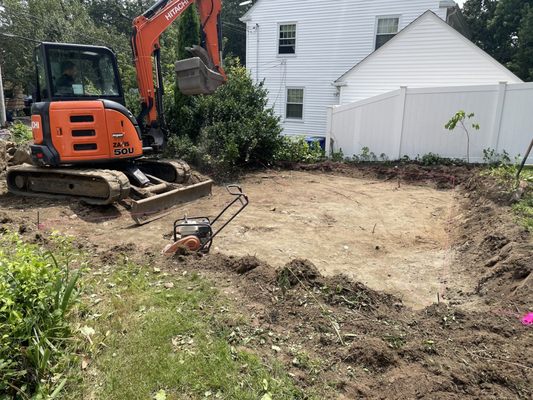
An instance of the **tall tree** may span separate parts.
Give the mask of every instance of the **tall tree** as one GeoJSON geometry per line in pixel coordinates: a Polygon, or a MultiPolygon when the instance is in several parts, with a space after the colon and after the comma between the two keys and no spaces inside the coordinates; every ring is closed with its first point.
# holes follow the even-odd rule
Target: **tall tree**
{"type": "Polygon", "coordinates": [[[84,4],[78,0],[63,1],[53,0],[0,0],[0,5],[4,9],[0,14],[0,37],[1,61],[4,68],[5,79],[22,86],[30,90],[33,80],[34,71],[33,50],[37,42],[44,41],[105,45],[113,48],[117,51],[126,51],[128,44],[127,38],[118,35],[116,31],[97,27],[91,18],[84,4]]]}
{"type": "MultiPolygon", "coordinates": [[[[200,44],[201,40],[200,30],[201,30],[199,17],[196,6],[190,6],[180,17],[178,25],[178,38],[177,59],[180,60],[192,57],[185,48],[200,44]]],[[[167,106],[167,119],[169,131],[174,134],[185,134],[190,131],[190,125],[189,108],[193,100],[191,96],[186,96],[180,92],[177,82],[174,83],[174,94],[173,103],[167,106]]],[[[167,96],[167,101],[170,100],[167,96]]]]}
{"type": "Polygon", "coordinates": [[[224,43],[224,55],[227,56],[238,57],[243,64],[246,62],[246,25],[239,20],[252,5],[240,6],[241,0],[224,0],[221,14],[223,38],[225,38],[224,43]]]}
{"type": "Polygon", "coordinates": [[[520,22],[520,26],[518,30],[517,39],[517,50],[513,59],[512,68],[518,75],[524,77],[528,80],[533,80],[533,6],[528,5],[524,10],[524,14],[520,22]]]}
{"type": "Polygon", "coordinates": [[[474,42],[524,80],[533,80],[531,50],[531,44],[533,40],[533,31],[531,27],[531,9],[533,5],[533,0],[466,0],[463,9],[463,13],[471,28],[474,42]]]}

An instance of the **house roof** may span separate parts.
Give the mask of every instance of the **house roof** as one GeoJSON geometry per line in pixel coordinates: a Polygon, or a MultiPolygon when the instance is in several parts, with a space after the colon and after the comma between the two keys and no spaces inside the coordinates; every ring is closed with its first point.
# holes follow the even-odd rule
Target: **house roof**
{"type": "Polygon", "coordinates": [[[262,2],[262,0],[257,0],[247,12],[240,18],[238,19],[242,22],[245,22],[249,20],[250,20],[251,15],[257,6],[258,4],[262,2]]]}
{"type": "Polygon", "coordinates": [[[522,81],[517,76],[510,71],[503,65],[468,39],[430,10],[428,10],[409,24],[391,39],[382,46],[367,56],[337,79],[334,83],[340,85],[347,76],[358,69],[362,65],[366,63],[367,61],[376,57],[387,50],[392,44],[402,39],[403,36],[419,24],[423,20],[427,18],[432,18],[435,22],[443,25],[458,38],[471,47],[472,50],[477,52],[487,59],[489,61],[508,73],[514,76],[517,80],[522,81]]]}

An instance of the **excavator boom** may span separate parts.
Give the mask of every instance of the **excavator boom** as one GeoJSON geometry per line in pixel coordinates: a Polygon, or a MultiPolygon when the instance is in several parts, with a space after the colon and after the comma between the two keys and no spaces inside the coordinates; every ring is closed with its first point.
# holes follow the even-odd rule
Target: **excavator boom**
{"type": "Polygon", "coordinates": [[[149,144],[157,147],[163,146],[165,139],[164,124],[162,101],[163,86],[160,68],[160,48],[159,39],[165,30],[189,7],[196,3],[198,7],[203,35],[202,49],[197,46],[191,50],[196,57],[180,64],[178,71],[178,78],[180,86],[186,94],[205,94],[213,92],[216,88],[225,81],[225,75],[221,62],[220,48],[221,34],[220,18],[221,6],[221,0],[159,0],[153,6],[140,16],[134,19],[133,25],[132,46],[141,100],[141,114],[138,119],[140,124],[144,119],[149,138],[149,144]],[[153,58],[155,58],[156,72],[155,76],[156,86],[154,85],[153,58]]]}

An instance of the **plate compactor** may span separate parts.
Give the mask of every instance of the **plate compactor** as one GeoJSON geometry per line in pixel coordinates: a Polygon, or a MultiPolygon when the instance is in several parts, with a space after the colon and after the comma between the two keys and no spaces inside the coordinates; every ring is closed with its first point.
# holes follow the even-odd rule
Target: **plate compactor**
{"type": "Polygon", "coordinates": [[[174,254],[180,249],[185,249],[192,252],[197,252],[202,254],[206,254],[210,251],[214,238],[238,215],[246,208],[249,203],[248,196],[243,192],[241,187],[237,185],[228,185],[227,188],[229,194],[234,197],[232,201],[226,205],[222,211],[212,220],[208,217],[185,217],[174,221],[173,228],[173,237],[174,243],[167,245],[163,251],[164,254],[170,255],[174,254]],[[238,208],[233,207],[233,211],[230,215],[227,211],[237,204],[238,208]],[[230,216],[227,219],[221,218],[227,214],[230,216]]]}

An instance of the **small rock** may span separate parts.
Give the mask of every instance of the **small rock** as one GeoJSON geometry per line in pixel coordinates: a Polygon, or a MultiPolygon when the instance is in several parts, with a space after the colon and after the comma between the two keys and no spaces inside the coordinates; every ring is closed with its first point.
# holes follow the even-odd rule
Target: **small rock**
{"type": "Polygon", "coordinates": [[[154,267],[153,270],[154,273],[160,273],[161,271],[161,269],[156,267],[154,267]]]}
{"type": "Polygon", "coordinates": [[[281,350],[282,349],[278,346],[274,345],[271,346],[272,350],[274,350],[276,352],[280,352],[281,350]]]}
{"type": "Polygon", "coordinates": [[[165,288],[170,289],[174,287],[174,283],[172,282],[165,282],[163,285],[165,288]]]}

